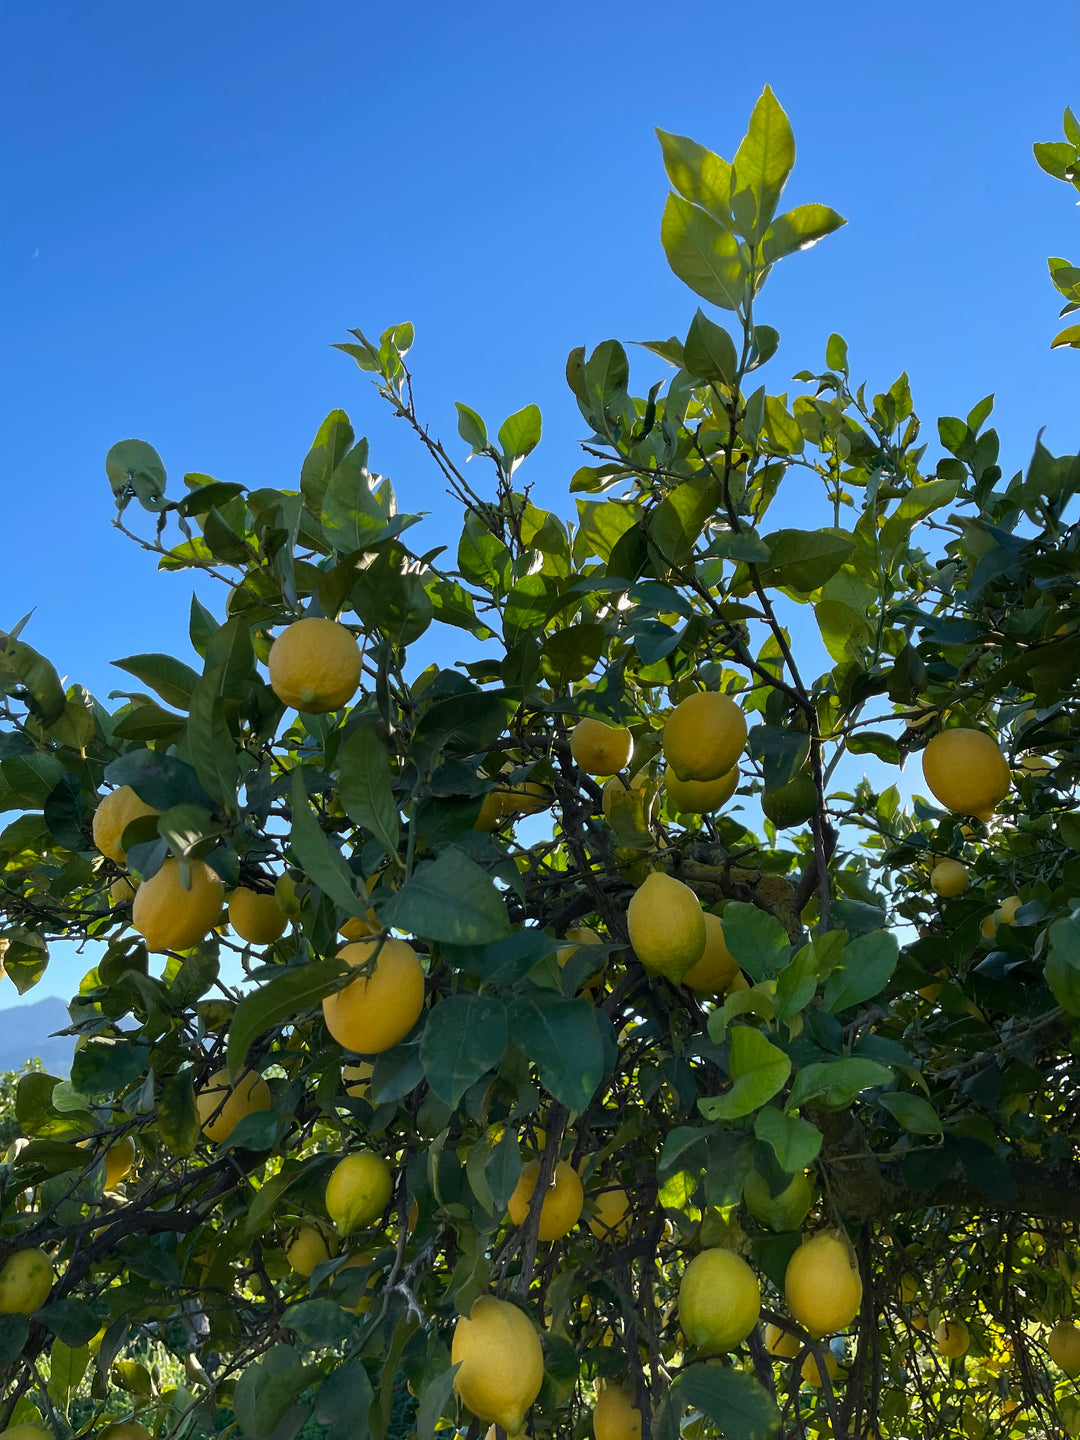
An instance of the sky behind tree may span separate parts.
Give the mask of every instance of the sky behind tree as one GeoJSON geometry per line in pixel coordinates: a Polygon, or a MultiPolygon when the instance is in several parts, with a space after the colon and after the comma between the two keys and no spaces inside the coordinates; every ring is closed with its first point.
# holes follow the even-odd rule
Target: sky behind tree
{"type": "MultiPolygon", "coordinates": [[[[523,472],[541,502],[572,514],[566,491],[583,425],[562,373],[571,346],[684,334],[698,302],[670,273],[658,240],[666,184],[653,126],[688,135],[731,157],[757,94],[769,82],[792,119],[800,154],[785,202],[823,201],[848,217],[845,230],[777,267],[757,318],[781,329],[781,351],[763,375],[771,392],[791,390],[794,371],[821,368],[828,333],[839,330],[872,394],[907,369],[933,458],[938,414],[962,414],[993,390],[1006,472],[1025,463],[1040,425],[1055,452],[1075,448],[1075,354],[1049,351],[1057,310],[1044,258],[1080,254],[1080,231],[1067,192],[1035,167],[1031,141],[1058,138],[1063,105],[1076,102],[1078,6],[978,6],[911,3],[902,12],[843,2],[823,12],[786,0],[739,17],[719,3],[511,6],[422,2],[402,11],[356,3],[194,2],[178,7],[41,1],[5,10],[0,61],[3,286],[0,628],[36,609],[24,638],[101,696],[127,685],[109,660],[152,649],[185,655],[191,574],[156,575],[154,560],[115,532],[103,458],[113,441],[135,435],[157,446],[177,494],[186,470],[250,484],[290,482],[325,412],[341,405],[371,441],[373,468],[393,478],[402,509],[431,511],[432,546],[453,508],[414,444],[379,408],[365,378],[330,342],[411,318],[420,407],[433,432],[456,444],[453,401],[470,403],[493,427],[530,400],[542,407],[546,438],[523,472]]],[[[72,990],[86,961],[64,954],[27,1001],[72,990]]],[[[666,373],[662,361],[633,351],[636,388],[666,373]]],[[[808,497],[784,494],[784,523],[796,523],[808,497]]]]}

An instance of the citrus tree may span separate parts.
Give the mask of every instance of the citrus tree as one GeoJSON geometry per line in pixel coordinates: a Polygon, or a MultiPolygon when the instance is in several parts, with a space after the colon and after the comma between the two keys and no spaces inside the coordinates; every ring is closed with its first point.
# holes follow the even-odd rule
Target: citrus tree
{"type": "MultiPolygon", "coordinates": [[[[76,1048],[70,1079],[28,1072],[14,1096],[18,1134],[0,1171],[0,1421],[11,1440],[105,1429],[117,1440],[238,1433],[249,1440],[399,1436],[674,1437],[1051,1435],[1080,1429],[1075,1046],[1080,1008],[1080,858],[1076,495],[1080,462],[1036,446],[1028,469],[1004,479],[989,397],[924,439],[905,375],[874,396],[854,379],[839,335],[793,393],[763,379],[780,337],[758,314],[770,269],[844,223],[823,203],[780,207],[795,155],[787,116],[766,89],[731,163],[684,137],[659,135],[672,190],[661,223],[667,261],[702,301],[683,334],[628,351],[615,340],[571,351],[565,376],[587,432],[570,523],[534,501],[521,468],[542,437],[533,404],[494,427],[460,402],[457,443],[436,439],[414,398],[410,324],[341,344],[422,448],[462,511],[456,546],[426,538],[340,410],[326,417],[294,485],[253,489],[193,472],[176,488],[149,443],[124,440],[106,458],[119,527],[166,569],[197,572],[187,660],[156,652],[117,660],[135,687],[116,711],[58,673],[15,629],[0,639],[0,798],[13,817],[0,834],[5,969],[21,992],[41,980],[54,939],[87,942],[96,961],[69,1007],[76,1048]]],[[[1066,111],[1066,141],[1036,149],[1050,173],[1078,185],[1080,130],[1066,111]]],[[[1054,282],[1075,309],[1080,271],[1053,260],[1054,282]]]]}

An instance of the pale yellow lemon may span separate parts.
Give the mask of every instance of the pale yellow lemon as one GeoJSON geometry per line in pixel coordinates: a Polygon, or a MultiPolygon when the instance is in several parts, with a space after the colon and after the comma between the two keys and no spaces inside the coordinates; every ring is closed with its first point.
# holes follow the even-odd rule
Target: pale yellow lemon
{"type": "Polygon", "coordinates": [[[947,858],[939,861],[931,872],[930,881],[931,887],[938,896],[944,898],[953,898],[963,893],[969,886],[969,874],[967,868],[960,862],[954,859],[947,858]]]}
{"type": "Polygon", "coordinates": [[[665,768],[664,786],[673,805],[678,812],[685,814],[707,814],[715,812],[731,798],[737,788],[741,775],[737,765],[718,778],[710,781],[680,780],[669,763],[665,768]]]}
{"type": "Polygon", "coordinates": [[[707,935],[706,921],[698,898],[689,887],[664,872],[653,871],[631,897],[627,915],[630,942],[638,958],[649,973],[664,976],[677,985],[688,970],[700,960],[705,950],[707,935]]]}
{"type": "Polygon", "coordinates": [[[94,843],[98,850],[118,863],[124,863],[125,853],[121,843],[123,832],[129,823],[143,815],[159,815],[161,811],[141,800],[130,786],[121,786],[103,796],[95,810],[92,825],[94,843]]]}
{"type": "Polygon", "coordinates": [[[970,728],[955,728],[942,731],[931,739],[923,752],[922,765],[924,778],[933,795],[951,812],[981,817],[991,812],[1008,792],[1011,778],[1007,763],[997,742],[987,734],[970,728]]]}
{"type": "Polygon", "coordinates": [[[143,937],[149,950],[155,951],[188,949],[200,943],[212,930],[220,915],[224,897],[224,885],[216,872],[202,860],[190,861],[190,888],[184,886],[179,860],[168,858],[154,875],[140,884],[133,903],[132,924],[143,937]]]}
{"type": "Polygon", "coordinates": [[[935,1341],[941,1355],[949,1360],[961,1358],[968,1350],[970,1339],[968,1328],[962,1321],[943,1319],[935,1329],[935,1341]]]}
{"type": "Polygon", "coordinates": [[[570,737],[571,754],[582,771],[592,776],[610,776],[623,769],[629,764],[633,746],[632,736],[628,727],[614,726],[594,718],[584,718],[575,725],[570,737]]]}
{"type": "Polygon", "coordinates": [[[769,1323],[766,1328],[765,1337],[765,1347],[768,1354],[774,1358],[781,1359],[790,1359],[795,1357],[801,1348],[799,1340],[790,1332],[779,1327],[773,1323],[769,1323]]]}
{"type": "MultiPolygon", "coordinates": [[[[549,1242],[563,1237],[578,1223],[584,1204],[584,1192],[578,1172],[565,1160],[556,1164],[552,1182],[542,1199],[538,1233],[539,1240],[549,1242]]],[[[532,1160],[522,1166],[517,1184],[508,1202],[508,1211],[513,1225],[520,1226],[526,1221],[541,1167],[541,1160],[532,1160]]]]}
{"type": "MultiPolygon", "coordinates": [[[[816,1389],[822,1388],[822,1375],[816,1357],[811,1353],[806,1356],[801,1367],[800,1374],[803,1382],[816,1389]]],[[[838,1371],[838,1365],[835,1356],[827,1346],[822,1352],[825,1370],[831,1383],[836,1378],[838,1371]]]]}
{"type": "Polygon", "coordinates": [[[458,1319],[452,1339],[451,1365],[459,1365],[452,1384],[464,1405],[481,1421],[500,1425],[509,1435],[522,1431],[525,1414],[541,1388],[544,1372],[543,1352],[535,1327],[521,1309],[510,1303],[485,1294],[473,1302],[469,1316],[458,1319]]]}
{"type": "Polygon", "coordinates": [[[288,626],[272,643],[268,661],[271,689],[284,704],[301,711],[318,714],[338,710],[350,700],[358,685],[361,672],[361,654],[354,635],[345,626],[321,617],[307,617],[288,626]]]}
{"type": "Polygon", "coordinates": [[[1073,1324],[1064,1321],[1054,1325],[1047,1338],[1047,1347],[1051,1360],[1069,1376],[1073,1378],[1080,1374],[1080,1328],[1073,1324]]]}
{"type": "Polygon", "coordinates": [[[230,1084],[227,1070],[221,1069],[211,1075],[204,1085],[196,1090],[196,1104],[203,1132],[212,1141],[219,1143],[227,1139],[242,1119],[253,1113],[267,1111],[271,1108],[271,1095],[266,1082],[258,1072],[248,1071],[241,1075],[235,1084],[230,1084]]]}
{"type": "Polygon", "coordinates": [[[337,1242],[332,1236],[328,1237],[316,1224],[306,1224],[301,1226],[286,1250],[286,1257],[291,1269],[297,1274],[306,1278],[310,1277],[317,1265],[333,1257],[337,1252],[337,1242]]]}
{"type": "Polygon", "coordinates": [[[596,1214],[588,1219],[589,1228],[595,1236],[602,1239],[623,1238],[629,1233],[629,1221],[627,1214],[629,1207],[629,1199],[624,1189],[617,1187],[598,1192],[594,1197],[596,1214]]]}
{"type": "Polygon", "coordinates": [[[705,947],[699,959],[683,973],[682,982],[699,994],[721,994],[730,986],[740,972],[738,964],[730,954],[725,941],[721,917],[706,911],[703,915],[706,931],[705,947]]]}
{"type": "Polygon", "coordinates": [[[679,703],[667,718],[663,738],[664,756],[676,778],[683,781],[715,781],[728,774],[736,764],[746,743],[747,729],[744,711],[730,696],[713,691],[698,691],[688,696],[679,703]]]}
{"type": "Polygon", "coordinates": [[[288,921],[274,894],[257,892],[247,887],[238,887],[232,894],[229,903],[229,922],[238,936],[252,944],[265,945],[274,942],[284,933],[288,921]]]}
{"type": "Polygon", "coordinates": [[[342,1236],[372,1224],[382,1216],[391,1197],[393,1186],[391,1169],[385,1158],[370,1151],[361,1151],[346,1156],[338,1163],[328,1180],[325,1193],[325,1204],[327,1213],[342,1236]]]}
{"type": "Polygon", "coordinates": [[[642,1432],[642,1417],[630,1392],[622,1386],[606,1385],[599,1393],[593,1410],[592,1425],[594,1440],[640,1440],[642,1432]]]}
{"type": "Polygon", "coordinates": [[[678,1303],[679,1324],[688,1343],[696,1349],[716,1353],[732,1350],[742,1343],[757,1323],[761,1300],[759,1282],[747,1262],[732,1251],[718,1248],[701,1251],[684,1270],[680,1283],[678,1303]]]}
{"type": "Polygon", "coordinates": [[[857,1314],[862,1301],[862,1280],[852,1253],[845,1241],[830,1232],[822,1231],[804,1240],[789,1261],[785,1275],[785,1298],[790,1314],[813,1335],[820,1336],[845,1328],[857,1314]]]}
{"type": "Polygon", "coordinates": [[[48,1256],[39,1248],[23,1248],[10,1253],[0,1266],[0,1313],[33,1314],[44,1304],[50,1293],[54,1280],[54,1272],[48,1256]]]}

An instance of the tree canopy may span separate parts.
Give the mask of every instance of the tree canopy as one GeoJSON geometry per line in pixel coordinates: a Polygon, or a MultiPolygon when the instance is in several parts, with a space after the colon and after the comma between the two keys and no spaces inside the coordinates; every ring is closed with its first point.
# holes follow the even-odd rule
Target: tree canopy
{"type": "MultiPolygon", "coordinates": [[[[116,660],[132,688],[113,711],[30,647],[22,621],[0,640],[0,841],[0,950],[20,993],[41,981],[54,940],[89,942],[96,960],[69,1006],[77,1047],[69,1079],[28,1071],[14,1089],[15,1138],[0,1169],[0,1425],[41,1425],[60,1440],[134,1418],[163,1440],[237,1430],[247,1440],[503,1434],[522,1418],[532,1437],[922,1437],[1080,1434],[1078,1063],[1080,1004],[1079,460],[1036,445],[1026,469],[1004,478],[989,395],[926,438],[905,375],[870,395],[834,333],[821,365],[777,389],[779,331],[756,318],[770,270],[845,223],[821,202],[780,208],[796,152],[787,116],[766,88],[731,163],[687,138],[659,133],[670,189],[660,232],[669,265],[702,302],[683,337],[572,349],[565,377],[586,429],[570,521],[534,502],[526,462],[542,438],[535,404],[492,426],[462,401],[455,442],[437,439],[415,398],[410,323],[341,343],[461,507],[461,538],[448,546],[406,510],[340,409],[321,423],[295,486],[253,488],[191,472],[176,486],[149,442],[121,440],[105,459],[119,527],[169,571],[192,569],[221,604],[191,599],[189,659],[156,652],[116,660]]],[[[1064,141],[1035,147],[1042,168],[1080,190],[1080,125],[1066,110],[1064,141]]],[[[1066,313],[1080,307],[1080,268],[1049,261],[1066,313]]],[[[1080,325],[1052,343],[1080,348],[1080,325]]]]}

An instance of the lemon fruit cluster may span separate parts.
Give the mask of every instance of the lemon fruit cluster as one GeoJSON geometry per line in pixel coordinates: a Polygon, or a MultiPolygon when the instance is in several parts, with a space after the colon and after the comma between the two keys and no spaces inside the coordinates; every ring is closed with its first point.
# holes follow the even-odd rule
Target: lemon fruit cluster
{"type": "Polygon", "coordinates": [[[150,951],[184,951],[200,943],[219,920],[224,900],[224,886],[216,872],[202,860],[190,861],[190,886],[185,886],[179,860],[168,858],[154,875],[140,884],[133,901],[132,924],[143,937],[150,951]]]}
{"type": "Polygon", "coordinates": [[[687,885],[662,872],[652,872],[635,892],[629,903],[627,919],[630,942],[639,960],[650,974],[660,975],[677,984],[682,981],[687,971],[703,958],[708,934],[704,913],[696,895],[687,885]]]}
{"type": "MultiPolygon", "coordinates": [[[[558,1161],[552,1180],[541,1202],[538,1239],[543,1242],[549,1242],[562,1238],[578,1223],[584,1204],[584,1192],[578,1172],[567,1161],[558,1161]]],[[[520,1226],[526,1221],[540,1172],[541,1160],[527,1161],[522,1167],[517,1184],[508,1201],[508,1211],[514,1226],[520,1226]]]]}
{"type": "Polygon", "coordinates": [[[811,1335],[818,1337],[843,1329],[853,1320],[861,1305],[863,1288],[859,1269],[845,1240],[827,1230],[806,1238],[790,1259],[785,1274],[785,1299],[789,1312],[811,1335]]]}
{"type": "Polygon", "coordinates": [[[121,843],[124,830],[133,820],[148,815],[159,815],[161,811],[141,800],[130,786],[121,786],[104,796],[95,810],[92,826],[94,844],[101,853],[120,864],[125,863],[126,853],[121,843]]]}
{"type": "Polygon", "coordinates": [[[459,1365],[452,1384],[464,1405],[481,1421],[501,1426],[510,1435],[522,1431],[525,1414],[540,1391],[545,1371],[541,1342],[529,1318],[515,1305],[484,1294],[473,1302],[469,1316],[458,1319],[452,1339],[451,1365],[459,1365]]]}
{"type": "Polygon", "coordinates": [[[945,808],[955,813],[971,815],[981,820],[988,820],[1001,800],[1007,795],[1011,780],[1009,768],[1000,747],[991,736],[971,728],[955,728],[942,731],[931,739],[922,754],[923,775],[929,789],[945,808]]]}
{"type": "Polygon", "coordinates": [[[417,954],[407,942],[395,939],[368,938],[347,944],[337,954],[352,967],[371,966],[370,973],[359,977],[323,999],[322,1007],[325,1023],[333,1038],[346,1049],[361,1055],[378,1054],[399,1043],[411,1030],[422,1012],[424,1000],[424,976],[417,954]]]}
{"type": "Polygon", "coordinates": [[[391,1198],[393,1183],[390,1167],[385,1159],[371,1151],[361,1151],[345,1156],[337,1165],[328,1180],[325,1193],[326,1211],[341,1236],[371,1225],[382,1216],[391,1198]]]}
{"type": "Polygon", "coordinates": [[[362,662],[359,647],[351,631],[336,622],[319,617],[308,617],[290,625],[272,642],[268,662],[271,689],[286,706],[311,714],[327,713],[341,709],[352,697],[359,683],[362,662]]]}
{"type": "Polygon", "coordinates": [[[725,1352],[735,1348],[750,1334],[758,1320],[761,1302],[760,1284],[748,1263],[731,1250],[716,1248],[701,1251],[686,1268],[681,1278],[678,1301],[679,1324],[688,1343],[696,1349],[709,1353],[725,1352]]]}

